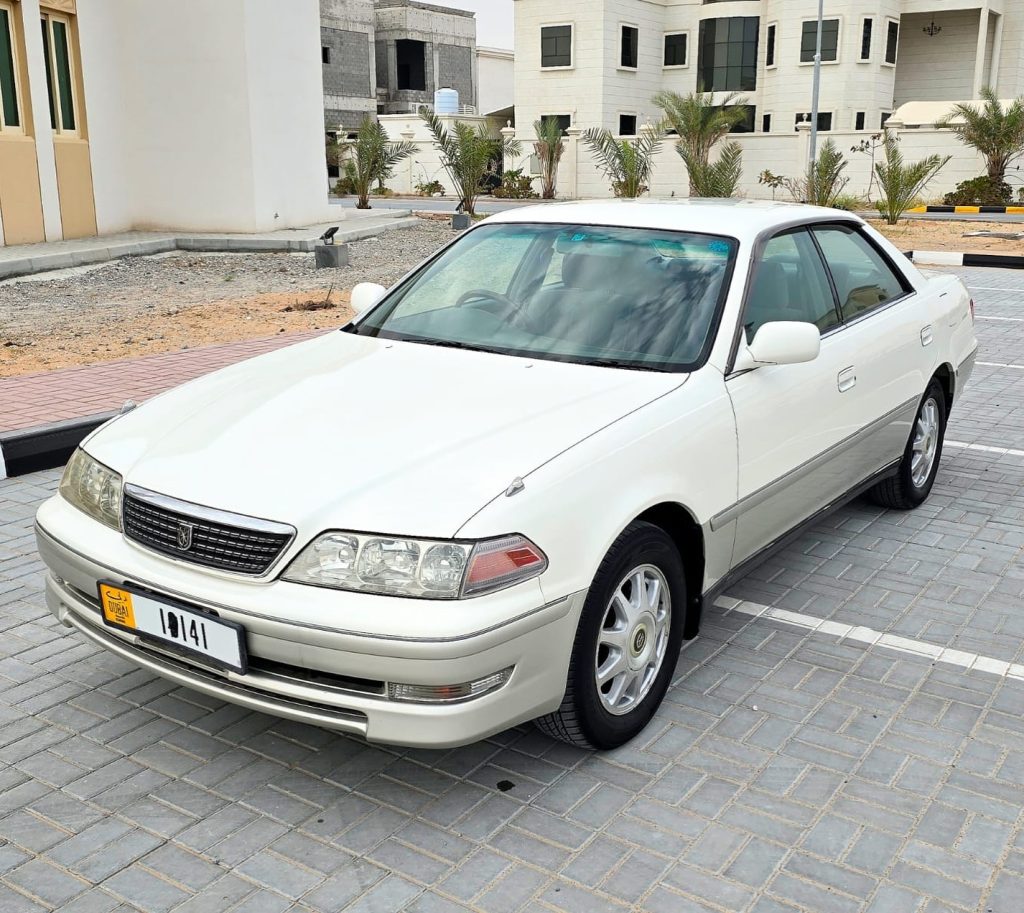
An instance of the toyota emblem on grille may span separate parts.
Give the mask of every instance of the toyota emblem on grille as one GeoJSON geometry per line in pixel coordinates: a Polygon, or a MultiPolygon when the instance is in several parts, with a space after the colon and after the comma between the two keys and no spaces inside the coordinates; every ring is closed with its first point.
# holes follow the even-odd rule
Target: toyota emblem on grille
{"type": "Polygon", "coordinates": [[[191,547],[194,524],[183,521],[179,521],[176,537],[176,543],[179,550],[184,551],[188,551],[191,547]]]}

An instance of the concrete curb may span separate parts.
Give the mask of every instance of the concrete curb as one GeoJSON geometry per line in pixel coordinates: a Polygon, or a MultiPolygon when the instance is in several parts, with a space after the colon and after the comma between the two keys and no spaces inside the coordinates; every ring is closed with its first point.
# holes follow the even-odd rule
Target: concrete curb
{"type": "Polygon", "coordinates": [[[1024,256],[936,251],[910,251],[905,254],[911,261],[918,265],[983,267],[1013,269],[1024,269],[1024,256]]]}
{"type": "Polygon", "coordinates": [[[119,413],[109,412],[0,433],[0,480],[10,477],[63,465],[83,439],[94,430],[119,413]]]}
{"type": "Polygon", "coordinates": [[[912,208],[908,212],[920,214],[925,213],[956,214],[1024,214],[1024,206],[988,206],[984,205],[974,206],[931,205],[912,208]]]}
{"type": "MultiPolygon", "coordinates": [[[[178,250],[200,252],[312,252],[318,242],[318,238],[271,238],[258,236],[168,234],[146,240],[114,241],[103,247],[89,247],[78,250],[41,253],[35,256],[0,261],[0,280],[55,270],[77,267],[133,256],[146,256],[178,250]]],[[[388,223],[362,227],[357,225],[339,230],[335,237],[336,244],[367,239],[388,231],[413,227],[421,222],[418,218],[405,214],[400,210],[393,210],[395,216],[388,216],[388,223]]]]}

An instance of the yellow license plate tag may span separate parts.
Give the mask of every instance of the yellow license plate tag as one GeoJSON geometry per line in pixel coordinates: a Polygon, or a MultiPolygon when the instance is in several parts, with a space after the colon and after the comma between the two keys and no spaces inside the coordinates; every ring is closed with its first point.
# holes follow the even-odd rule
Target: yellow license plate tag
{"type": "Polygon", "coordinates": [[[132,598],[132,594],[116,587],[100,583],[99,588],[102,607],[105,619],[110,623],[132,629],[136,628],[136,624],[132,598]]]}

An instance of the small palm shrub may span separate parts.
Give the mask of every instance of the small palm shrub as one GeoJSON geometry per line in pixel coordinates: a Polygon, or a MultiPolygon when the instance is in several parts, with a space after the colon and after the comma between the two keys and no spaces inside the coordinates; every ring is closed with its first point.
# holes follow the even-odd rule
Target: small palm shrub
{"type": "Polygon", "coordinates": [[[882,198],[876,205],[879,211],[890,225],[894,225],[904,213],[922,193],[926,186],[949,161],[951,156],[942,157],[935,154],[916,162],[905,163],[896,136],[890,131],[885,131],[883,142],[886,162],[876,162],[875,169],[882,198]]]}
{"type": "Polygon", "coordinates": [[[614,195],[621,198],[637,198],[648,191],[654,167],[654,158],[661,146],[663,134],[662,129],[645,130],[636,139],[616,139],[609,129],[591,128],[582,135],[583,142],[587,145],[602,171],[609,178],[614,195]]]}

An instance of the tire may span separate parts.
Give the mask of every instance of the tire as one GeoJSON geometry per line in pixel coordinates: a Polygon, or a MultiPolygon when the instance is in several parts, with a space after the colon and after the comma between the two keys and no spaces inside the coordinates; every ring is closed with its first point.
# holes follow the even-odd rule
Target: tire
{"type": "Polygon", "coordinates": [[[875,503],[890,509],[907,510],[916,508],[928,498],[934,483],[941,459],[946,423],[947,407],[943,390],[938,381],[933,379],[930,383],[919,406],[903,457],[894,475],[880,482],[868,494],[875,503]],[[929,448],[931,462],[926,474],[922,475],[924,467],[914,467],[919,445],[929,448]],[[924,441],[921,437],[930,425],[931,432],[924,441]]]}
{"type": "Polygon", "coordinates": [[[597,572],[586,599],[574,641],[564,697],[558,710],[534,721],[545,734],[580,747],[605,750],[621,746],[642,731],[663,700],[675,668],[686,620],[686,584],[683,563],[674,542],[660,527],[638,520],[625,529],[609,550],[597,572]],[[599,668],[611,675],[599,686],[597,678],[599,668]]]}

